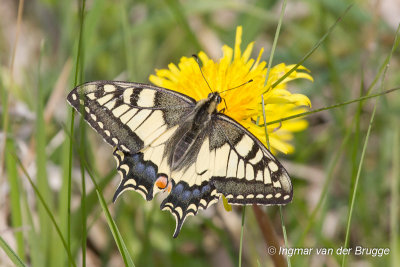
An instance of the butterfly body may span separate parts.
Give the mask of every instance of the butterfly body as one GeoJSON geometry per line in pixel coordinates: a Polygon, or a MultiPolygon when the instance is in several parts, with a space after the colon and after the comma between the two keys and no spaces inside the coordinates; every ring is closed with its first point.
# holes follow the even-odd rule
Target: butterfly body
{"type": "Polygon", "coordinates": [[[198,153],[199,147],[195,145],[200,143],[198,139],[202,140],[204,135],[204,131],[208,128],[212,118],[212,115],[217,112],[217,107],[221,100],[221,99],[218,93],[211,93],[208,98],[197,102],[195,107],[191,113],[187,117],[181,126],[181,130],[176,133],[176,138],[171,138],[172,140],[179,139],[179,142],[170,144],[172,152],[169,161],[171,168],[173,171],[185,168],[189,164],[183,164],[185,157],[190,156],[186,161],[193,161],[193,157],[198,153]],[[189,153],[191,149],[194,152],[189,153]]]}
{"type": "Polygon", "coordinates": [[[285,169],[259,140],[236,121],[216,110],[221,99],[218,92],[210,93],[207,98],[197,101],[185,95],[167,89],[144,84],[112,81],[97,81],[84,84],[72,90],[67,99],[75,109],[83,114],[86,121],[111,145],[115,147],[114,156],[117,162],[117,168],[122,178],[114,196],[114,201],[124,190],[135,190],[147,200],[151,200],[159,192],[165,191],[169,193],[161,204],[161,209],[171,211],[177,222],[174,237],[178,235],[186,217],[197,214],[198,210],[206,208],[218,201],[222,194],[226,197],[229,203],[244,205],[248,204],[279,205],[289,203],[292,198],[292,187],[290,179],[285,169]]]}

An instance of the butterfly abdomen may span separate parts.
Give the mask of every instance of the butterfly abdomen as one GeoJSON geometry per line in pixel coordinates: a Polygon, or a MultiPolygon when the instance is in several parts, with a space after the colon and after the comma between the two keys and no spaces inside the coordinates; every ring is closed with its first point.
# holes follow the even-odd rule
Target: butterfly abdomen
{"type": "Polygon", "coordinates": [[[188,155],[189,151],[195,149],[193,145],[199,137],[200,133],[205,129],[207,124],[210,122],[211,114],[209,111],[209,108],[212,102],[211,100],[203,100],[198,102],[196,107],[191,115],[187,118],[186,123],[186,129],[184,125],[177,135],[177,142],[173,150],[174,150],[172,158],[172,170],[179,169],[181,164],[188,155]]]}
{"type": "Polygon", "coordinates": [[[173,154],[172,169],[176,169],[182,161],[189,150],[195,141],[199,134],[199,130],[192,129],[191,130],[185,133],[176,145],[175,150],[173,154]]]}

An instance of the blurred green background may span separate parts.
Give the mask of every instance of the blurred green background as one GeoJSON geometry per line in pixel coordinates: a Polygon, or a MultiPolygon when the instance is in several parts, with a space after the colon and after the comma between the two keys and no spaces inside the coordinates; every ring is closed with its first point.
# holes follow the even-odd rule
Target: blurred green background
{"type": "MultiPolygon", "coordinates": [[[[49,218],[16,158],[20,160],[37,186],[61,230],[63,237],[67,237],[67,210],[70,124],[71,110],[65,99],[68,92],[74,87],[80,23],[79,12],[82,3],[78,1],[36,0],[24,2],[20,29],[17,22],[19,0],[2,0],[0,7],[0,45],[1,149],[0,204],[0,236],[28,266],[68,266],[66,251],[49,218]],[[19,40],[14,48],[17,32],[19,40]]],[[[294,201],[282,209],[289,247],[306,248],[339,248],[344,246],[351,198],[356,188],[349,238],[349,247],[390,248],[390,254],[382,257],[350,253],[344,266],[400,266],[399,229],[400,93],[394,92],[379,99],[357,187],[355,183],[365,139],[376,99],[317,113],[308,117],[309,129],[294,136],[295,154],[278,156],[291,175],[294,185],[294,201]]],[[[268,61],[282,2],[271,0],[202,0],[128,1],[87,0],[78,75],[77,81],[108,80],[122,80],[146,82],[155,69],[166,68],[169,62],[177,63],[181,57],[204,51],[213,59],[220,58],[222,44],[234,45],[236,26],[243,25],[243,47],[255,40],[254,58],[264,48],[263,60],[268,61]]],[[[235,206],[232,212],[226,212],[220,203],[188,219],[178,239],[171,238],[176,223],[170,213],[159,211],[159,199],[148,203],[137,193],[127,192],[113,205],[110,200],[119,181],[111,149],[91,128],[79,123],[80,117],[76,117],[75,124],[72,168],[71,207],[71,252],[77,266],[82,266],[82,256],[87,266],[122,266],[123,262],[106,220],[89,175],[85,172],[86,198],[82,206],[82,186],[79,153],[84,154],[103,193],[104,198],[136,266],[238,266],[238,259],[242,208],[235,206]],[[86,249],[82,255],[81,243],[86,234],[86,249]],[[82,231],[82,221],[86,221],[86,231],[82,231]]],[[[343,0],[299,0],[288,1],[273,63],[296,64],[315,45],[351,3],[355,4],[320,47],[302,64],[311,71],[315,82],[299,81],[289,83],[290,91],[307,95],[316,109],[360,97],[368,93],[396,87],[400,86],[399,51],[393,52],[385,77],[383,71],[395,40],[397,26],[400,21],[400,2],[396,0],[347,1],[343,0]]],[[[274,266],[251,208],[247,208],[243,244],[242,266],[274,266]]],[[[291,266],[342,266],[342,255],[335,254],[328,256],[316,255],[315,250],[311,255],[290,257],[291,266]]],[[[282,245],[283,238],[280,214],[277,207],[264,208],[282,245]]],[[[0,250],[0,266],[14,266],[7,253],[0,250]]]]}

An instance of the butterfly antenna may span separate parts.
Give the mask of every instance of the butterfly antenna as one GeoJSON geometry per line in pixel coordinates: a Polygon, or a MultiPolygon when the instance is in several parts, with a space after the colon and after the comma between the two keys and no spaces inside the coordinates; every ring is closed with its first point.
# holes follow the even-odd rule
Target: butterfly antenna
{"type": "Polygon", "coordinates": [[[192,56],[196,61],[199,67],[201,74],[205,81],[208,87],[212,93],[213,93],[213,92],[209,84],[202,71],[201,66],[199,59],[197,55],[193,54],[192,56]]]}
{"type": "Polygon", "coordinates": [[[228,89],[221,92],[219,93],[223,93],[231,90],[236,89],[249,83],[253,82],[253,79],[250,79],[250,80],[238,86],[231,88],[228,89]]]}
{"type": "Polygon", "coordinates": [[[226,102],[224,98],[221,99],[225,102],[224,103],[226,108],[227,111],[228,109],[226,102]]]}
{"type": "Polygon", "coordinates": [[[273,129],[273,132],[275,132],[279,130],[282,126],[282,121],[279,121],[279,126],[273,129]]]}

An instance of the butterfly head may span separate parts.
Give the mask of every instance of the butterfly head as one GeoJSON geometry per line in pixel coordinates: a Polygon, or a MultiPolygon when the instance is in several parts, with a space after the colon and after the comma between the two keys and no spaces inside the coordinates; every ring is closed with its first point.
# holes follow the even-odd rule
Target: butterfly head
{"type": "Polygon", "coordinates": [[[207,99],[208,107],[208,111],[210,114],[216,112],[217,110],[218,104],[221,103],[222,99],[219,93],[217,92],[213,92],[209,94],[207,99]]]}
{"type": "Polygon", "coordinates": [[[222,99],[219,93],[217,92],[211,92],[213,93],[209,93],[208,98],[208,100],[211,100],[212,102],[216,102],[217,106],[220,102],[221,104],[222,99]]]}

